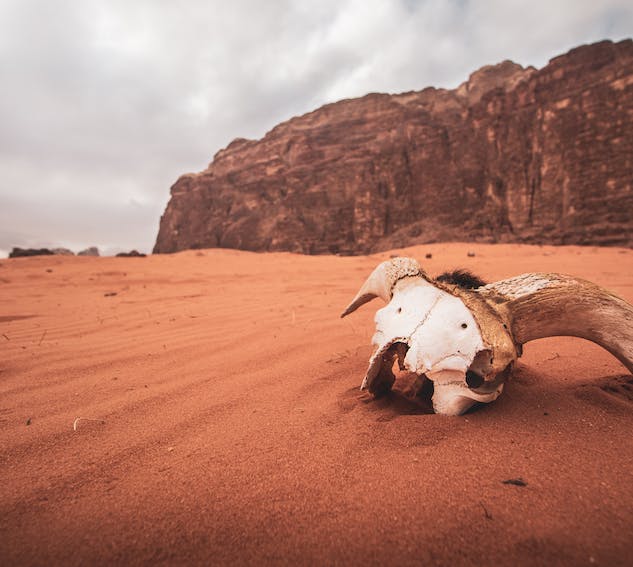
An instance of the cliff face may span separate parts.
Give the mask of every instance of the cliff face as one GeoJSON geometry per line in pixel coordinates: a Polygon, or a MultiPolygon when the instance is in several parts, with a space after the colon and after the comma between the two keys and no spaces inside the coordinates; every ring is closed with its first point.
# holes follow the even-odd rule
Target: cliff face
{"type": "Polygon", "coordinates": [[[397,95],[371,94],[359,99],[341,101],[280,124],[259,141],[237,139],[218,153],[204,172],[184,175],[171,188],[171,198],[162,219],[154,251],[161,253],[191,248],[222,247],[256,250],[354,254],[437,240],[466,240],[633,245],[633,40],[606,42],[580,47],[554,59],[543,70],[527,69],[508,61],[481,69],[455,90],[430,89],[397,95]]]}

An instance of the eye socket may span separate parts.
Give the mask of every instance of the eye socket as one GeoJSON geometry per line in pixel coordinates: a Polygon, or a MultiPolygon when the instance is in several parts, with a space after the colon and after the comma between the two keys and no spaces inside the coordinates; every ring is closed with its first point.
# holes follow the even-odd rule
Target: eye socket
{"type": "Polygon", "coordinates": [[[468,327],[467,323],[462,323],[461,326],[462,329],[466,329],[468,327]]]}

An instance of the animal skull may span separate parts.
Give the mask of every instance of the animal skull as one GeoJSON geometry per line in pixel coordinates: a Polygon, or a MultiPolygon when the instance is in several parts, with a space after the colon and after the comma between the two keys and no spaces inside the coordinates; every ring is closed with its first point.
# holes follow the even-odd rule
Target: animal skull
{"type": "Polygon", "coordinates": [[[578,336],[598,343],[618,358],[633,373],[633,307],[608,291],[584,280],[558,274],[527,274],[474,289],[467,289],[430,279],[413,258],[395,258],[379,265],[372,273],[341,317],[346,316],[376,296],[388,303],[375,314],[376,331],[372,341],[376,348],[361,386],[377,396],[389,390],[396,379],[392,369],[397,358],[400,369],[410,371],[433,381],[434,389],[432,400],[435,412],[446,415],[460,415],[478,402],[491,402],[499,396],[524,343],[537,338],[560,335],[578,336]]]}

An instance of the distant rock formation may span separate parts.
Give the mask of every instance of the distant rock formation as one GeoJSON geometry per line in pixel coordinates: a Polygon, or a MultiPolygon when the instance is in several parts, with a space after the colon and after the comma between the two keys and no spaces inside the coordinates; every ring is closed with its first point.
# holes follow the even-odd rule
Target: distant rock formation
{"type": "Polygon", "coordinates": [[[129,252],[121,252],[116,254],[116,257],[146,257],[146,254],[138,252],[137,250],[132,250],[129,252]]]}
{"type": "Polygon", "coordinates": [[[88,248],[83,250],[77,253],[78,256],[94,256],[96,257],[100,256],[99,249],[96,247],[90,247],[88,248]]]}
{"type": "Polygon", "coordinates": [[[30,249],[25,249],[18,247],[14,247],[10,253],[8,257],[10,258],[27,257],[45,255],[54,255],[54,252],[52,250],[45,248],[40,249],[36,249],[28,248],[30,249]]]}
{"type": "Polygon", "coordinates": [[[607,41],[577,48],[550,61],[544,69],[525,68],[509,61],[482,68],[455,90],[429,89],[396,95],[372,94],[358,99],[341,101],[280,124],[259,141],[237,139],[216,154],[208,168],[200,173],[183,175],[171,188],[171,197],[161,221],[154,252],[163,253],[192,248],[223,247],[262,251],[284,250],[305,253],[356,254],[439,240],[494,241],[568,244],[633,245],[633,40],[616,43],[607,41]]]}
{"type": "MultiPolygon", "coordinates": [[[[75,255],[73,251],[69,249],[61,247],[50,249],[46,248],[38,249],[23,249],[18,247],[14,247],[9,255],[9,258],[18,257],[23,257],[43,255],[54,255],[73,256],[75,255]]],[[[76,256],[99,256],[99,251],[97,247],[92,247],[78,252],[76,256]]]]}
{"type": "Polygon", "coordinates": [[[56,248],[52,249],[52,253],[56,255],[74,256],[74,252],[69,249],[61,247],[56,248]]]}

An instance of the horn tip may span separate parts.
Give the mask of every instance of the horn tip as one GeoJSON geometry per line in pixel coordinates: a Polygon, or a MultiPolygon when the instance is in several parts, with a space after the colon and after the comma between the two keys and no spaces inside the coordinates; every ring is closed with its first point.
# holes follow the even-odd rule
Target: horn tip
{"type": "Polygon", "coordinates": [[[358,296],[352,301],[341,315],[341,319],[342,318],[350,314],[364,304],[370,301],[377,296],[373,293],[360,293],[360,291],[358,296]]]}

